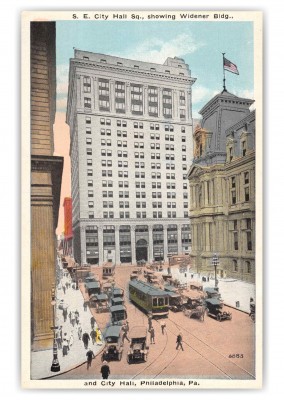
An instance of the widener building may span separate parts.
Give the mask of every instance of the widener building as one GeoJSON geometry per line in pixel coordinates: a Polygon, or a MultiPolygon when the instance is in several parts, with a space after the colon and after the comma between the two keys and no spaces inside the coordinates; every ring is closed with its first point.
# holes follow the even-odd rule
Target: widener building
{"type": "Polygon", "coordinates": [[[200,273],[215,273],[212,264],[212,256],[216,252],[220,260],[216,271],[220,277],[230,277],[254,282],[255,276],[255,112],[249,110],[253,100],[238,97],[224,90],[208,102],[201,110],[202,122],[194,131],[194,159],[188,175],[189,179],[190,203],[190,217],[192,233],[192,250],[191,255],[193,268],[200,273]]]}
{"type": "Polygon", "coordinates": [[[163,65],[120,58],[106,55],[75,50],[74,58],[70,60],[67,121],[70,127],[71,142],[70,146],[73,213],[73,243],[75,260],[84,263],[101,264],[109,260],[117,264],[144,259],[149,260],[167,259],[169,253],[179,254],[188,252],[190,245],[190,231],[188,215],[188,193],[187,170],[191,164],[193,155],[192,136],[191,87],[195,80],[191,75],[188,65],[180,58],[168,58],[163,65]]]}

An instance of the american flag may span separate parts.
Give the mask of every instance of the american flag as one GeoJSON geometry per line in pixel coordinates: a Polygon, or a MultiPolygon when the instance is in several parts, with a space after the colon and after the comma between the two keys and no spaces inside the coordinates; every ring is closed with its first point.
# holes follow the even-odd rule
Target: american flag
{"type": "Polygon", "coordinates": [[[224,69],[229,71],[235,74],[236,74],[240,75],[239,74],[237,66],[230,61],[224,57],[224,64],[223,62],[224,69]]]}

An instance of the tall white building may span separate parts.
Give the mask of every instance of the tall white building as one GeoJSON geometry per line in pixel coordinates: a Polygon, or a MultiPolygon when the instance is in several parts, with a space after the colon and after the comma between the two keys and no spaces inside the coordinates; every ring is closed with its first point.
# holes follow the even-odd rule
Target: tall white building
{"type": "Polygon", "coordinates": [[[74,252],[75,259],[82,263],[101,264],[107,260],[117,264],[144,259],[149,261],[163,259],[167,259],[169,253],[180,254],[190,252],[190,237],[187,172],[193,157],[191,99],[191,87],[195,80],[191,75],[188,65],[180,58],[167,58],[164,65],[137,61],[83,51],[75,50],[74,58],[70,60],[67,121],[70,127],[71,142],[70,146],[72,185],[74,252]]]}

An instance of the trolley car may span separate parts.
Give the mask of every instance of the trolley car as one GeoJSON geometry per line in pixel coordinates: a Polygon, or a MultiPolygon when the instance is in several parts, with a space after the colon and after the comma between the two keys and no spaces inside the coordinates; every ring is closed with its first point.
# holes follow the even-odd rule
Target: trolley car
{"type": "Polygon", "coordinates": [[[164,318],[168,316],[169,310],[169,293],[150,284],[142,281],[137,280],[135,281],[129,281],[129,299],[139,308],[147,314],[151,313],[154,318],[164,318]]]}

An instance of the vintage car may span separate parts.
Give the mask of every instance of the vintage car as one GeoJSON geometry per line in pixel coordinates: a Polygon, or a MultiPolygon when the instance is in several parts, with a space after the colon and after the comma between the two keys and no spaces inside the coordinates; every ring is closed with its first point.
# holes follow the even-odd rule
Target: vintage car
{"type": "Polygon", "coordinates": [[[85,283],[85,290],[89,295],[89,296],[93,294],[100,294],[101,290],[100,282],[94,281],[96,282],[91,282],[85,283]]]}
{"type": "MultiPolygon", "coordinates": [[[[175,291],[171,291],[167,290],[169,293],[169,309],[173,312],[179,312],[184,310],[184,304],[181,295],[175,291]]],[[[166,291],[166,286],[165,289],[166,291]]],[[[168,290],[168,287],[167,288],[168,290]]]]}
{"type": "Polygon", "coordinates": [[[124,290],[116,287],[114,287],[112,291],[112,297],[114,298],[119,297],[123,297],[124,295],[124,290]]]}
{"type": "Polygon", "coordinates": [[[106,346],[102,354],[102,361],[107,360],[107,361],[116,360],[120,361],[122,357],[123,348],[122,331],[122,327],[118,325],[110,325],[106,330],[104,334],[104,338],[105,340],[106,346]]]}
{"type": "Polygon", "coordinates": [[[120,297],[114,297],[116,298],[111,298],[111,305],[113,306],[120,305],[124,305],[124,299],[120,297]]]}
{"type": "Polygon", "coordinates": [[[110,307],[111,317],[111,322],[114,324],[118,323],[118,324],[122,323],[122,321],[127,319],[127,315],[126,308],[122,305],[116,305],[110,307]]]}
{"type": "Polygon", "coordinates": [[[204,293],[206,294],[207,298],[215,298],[219,299],[221,298],[221,294],[215,289],[211,287],[207,287],[203,289],[204,293]]]}
{"type": "Polygon", "coordinates": [[[109,305],[108,298],[107,294],[104,293],[96,295],[96,309],[98,313],[104,312],[108,312],[110,309],[109,305]]]}
{"type": "Polygon", "coordinates": [[[143,362],[147,361],[147,359],[149,347],[147,340],[147,328],[143,326],[137,326],[132,328],[129,334],[130,344],[130,348],[127,355],[127,359],[128,363],[143,362]]]}
{"type": "Polygon", "coordinates": [[[136,274],[134,270],[130,275],[130,280],[137,280],[138,279],[138,275],[137,272],[136,274]]]}
{"type": "Polygon", "coordinates": [[[200,282],[194,281],[192,281],[189,283],[190,289],[195,290],[197,290],[202,291],[203,289],[203,284],[200,282]]]}
{"type": "Polygon", "coordinates": [[[229,312],[223,311],[223,303],[217,298],[208,298],[204,300],[207,308],[207,315],[217,319],[220,323],[223,320],[231,320],[233,315],[229,312]]]}

